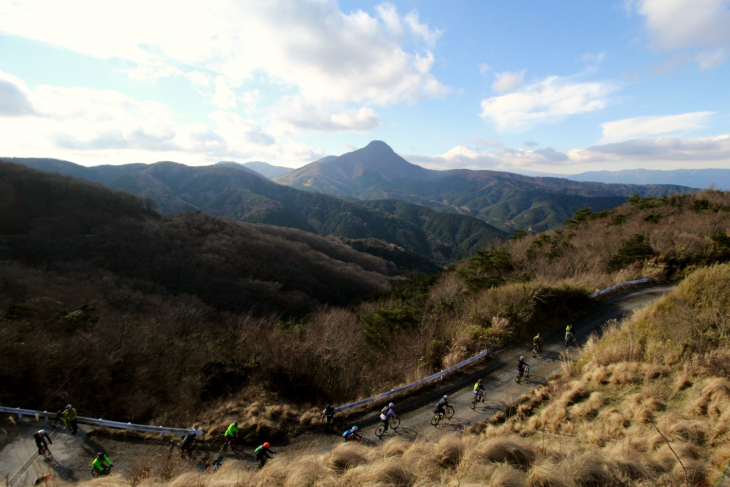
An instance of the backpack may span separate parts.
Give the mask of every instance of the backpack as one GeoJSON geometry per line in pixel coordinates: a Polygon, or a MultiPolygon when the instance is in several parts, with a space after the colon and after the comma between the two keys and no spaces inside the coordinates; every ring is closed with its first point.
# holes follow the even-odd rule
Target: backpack
{"type": "Polygon", "coordinates": [[[385,406],[381,411],[381,415],[383,415],[387,416],[388,410],[390,409],[389,406],[385,406]]]}

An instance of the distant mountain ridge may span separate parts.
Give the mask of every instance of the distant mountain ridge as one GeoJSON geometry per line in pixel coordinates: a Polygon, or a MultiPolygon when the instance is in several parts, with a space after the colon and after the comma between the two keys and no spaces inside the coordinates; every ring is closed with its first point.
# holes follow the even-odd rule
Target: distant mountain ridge
{"type": "Polygon", "coordinates": [[[361,200],[395,199],[432,208],[441,211],[475,216],[498,228],[509,232],[519,228],[535,231],[542,231],[560,226],[578,210],[585,207],[598,211],[615,207],[625,202],[628,197],[637,193],[643,196],[662,196],[672,193],[693,192],[693,188],[676,185],[636,185],[581,182],[549,177],[540,178],[495,171],[450,170],[444,171],[430,170],[410,163],[396,153],[383,141],[373,141],[364,148],[324,161],[316,161],[298,169],[274,178],[276,182],[296,188],[361,200]]]}
{"type": "Polygon", "coordinates": [[[453,214],[437,219],[444,228],[434,223],[427,208],[412,208],[407,219],[382,210],[331,196],[279,185],[239,164],[226,163],[200,167],[193,167],[171,162],[161,162],[149,165],[142,164],[84,167],[69,162],[50,159],[16,159],[10,161],[45,171],[58,173],[101,183],[113,189],[124,191],[155,201],[161,213],[171,215],[186,211],[203,211],[215,216],[224,216],[241,222],[262,223],[298,229],[317,234],[329,234],[352,239],[378,239],[437,261],[450,261],[469,256],[473,248],[484,246],[496,238],[506,238],[508,234],[473,217],[453,214]],[[455,238],[444,237],[450,227],[470,229],[468,235],[462,232],[455,238]]]}
{"type": "Polygon", "coordinates": [[[240,163],[225,161],[221,161],[216,164],[227,164],[240,166],[253,171],[268,178],[272,178],[286,173],[292,171],[292,168],[272,165],[261,161],[253,161],[244,163],[240,163]]]}
{"type": "Polygon", "coordinates": [[[713,185],[722,190],[730,190],[730,169],[721,169],[688,169],[666,170],[653,170],[643,169],[612,171],[594,171],[565,176],[568,179],[576,181],[591,181],[607,183],[669,184],[688,186],[698,188],[709,188],[713,185]]]}

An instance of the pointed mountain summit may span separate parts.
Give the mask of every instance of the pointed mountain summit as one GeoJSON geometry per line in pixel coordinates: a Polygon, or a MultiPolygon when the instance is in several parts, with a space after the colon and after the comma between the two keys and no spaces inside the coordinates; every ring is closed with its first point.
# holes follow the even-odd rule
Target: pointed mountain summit
{"type": "MultiPolygon", "coordinates": [[[[319,192],[357,200],[397,200],[428,207],[443,212],[474,216],[504,231],[510,232],[517,228],[533,231],[542,231],[562,226],[576,211],[587,207],[596,212],[619,206],[635,193],[644,196],[662,196],[675,193],[679,194],[694,191],[690,188],[674,185],[609,184],[571,181],[567,179],[544,177],[533,177],[499,171],[458,169],[440,171],[427,169],[408,162],[382,141],[373,141],[365,147],[338,157],[319,160],[273,179],[278,183],[296,188],[319,192]]],[[[474,151],[466,147],[460,146],[452,149],[451,154],[472,155],[474,151]]],[[[386,211],[393,205],[386,205],[379,210],[386,211]]]]}
{"type": "Polygon", "coordinates": [[[274,178],[275,182],[300,189],[308,189],[335,195],[351,197],[355,196],[364,199],[385,198],[389,196],[388,187],[399,187],[412,181],[420,181],[432,179],[432,171],[410,163],[394,152],[392,148],[382,141],[372,141],[365,147],[338,157],[328,157],[309,164],[299,169],[274,178]]]}

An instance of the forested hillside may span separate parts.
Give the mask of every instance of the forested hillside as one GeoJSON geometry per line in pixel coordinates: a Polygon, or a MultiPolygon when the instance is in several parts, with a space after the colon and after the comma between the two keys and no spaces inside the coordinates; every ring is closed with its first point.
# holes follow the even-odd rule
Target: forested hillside
{"type": "MultiPolygon", "coordinates": [[[[191,167],[170,162],[162,162],[150,165],[98,166],[87,168],[63,161],[40,159],[14,159],[14,161],[46,171],[66,174],[102,183],[111,188],[128,192],[155,201],[159,212],[165,215],[173,215],[183,211],[200,211],[244,222],[261,223],[304,230],[311,233],[336,235],[350,239],[379,239],[437,261],[451,261],[467,257],[475,247],[486,245],[493,239],[506,237],[507,233],[470,216],[454,215],[442,226],[421,218],[412,218],[408,220],[349,201],[322,194],[290,188],[272,182],[241,165],[229,163],[203,167],[191,167]],[[444,238],[454,225],[469,228],[469,235],[458,234],[458,238],[444,238]]],[[[412,212],[423,211],[415,207],[412,212]]]]}

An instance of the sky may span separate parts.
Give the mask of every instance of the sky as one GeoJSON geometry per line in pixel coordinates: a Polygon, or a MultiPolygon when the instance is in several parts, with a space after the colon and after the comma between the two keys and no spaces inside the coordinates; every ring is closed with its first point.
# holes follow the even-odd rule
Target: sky
{"type": "Polygon", "coordinates": [[[730,168],[730,0],[626,0],[584,1],[477,0],[368,2],[349,0],[126,0],[122,3],[103,0],[0,0],[0,157],[53,157],[85,165],[147,163],[169,160],[191,165],[206,165],[221,161],[258,161],[295,168],[328,155],[340,155],[381,139],[409,161],[433,169],[486,169],[525,173],[574,174],[594,170],[730,168]]]}

